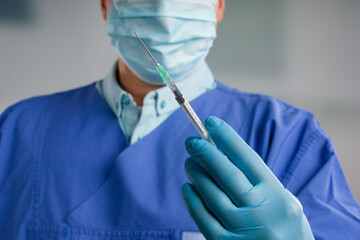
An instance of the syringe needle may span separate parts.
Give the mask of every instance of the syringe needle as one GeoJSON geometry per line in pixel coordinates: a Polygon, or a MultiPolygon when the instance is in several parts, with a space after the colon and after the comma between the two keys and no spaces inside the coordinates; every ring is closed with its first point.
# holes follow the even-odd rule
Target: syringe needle
{"type": "Polygon", "coordinates": [[[151,53],[141,39],[135,31],[134,33],[141,43],[148,53],[158,67],[159,64],[155,59],[151,53]]]}

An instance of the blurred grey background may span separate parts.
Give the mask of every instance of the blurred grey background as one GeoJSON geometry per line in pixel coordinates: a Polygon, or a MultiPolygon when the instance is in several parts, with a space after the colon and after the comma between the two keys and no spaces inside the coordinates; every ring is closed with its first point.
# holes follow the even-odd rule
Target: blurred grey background
{"type": "MultiPolygon", "coordinates": [[[[360,146],[360,45],[360,0],[227,0],[227,8],[224,20],[219,26],[218,37],[208,58],[209,63],[217,79],[233,87],[246,91],[265,93],[284,100],[314,113],[335,144],[339,158],[354,196],[360,201],[360,162],[358,150],[360,146]]],[[[88,84],[104,77],[117,57],[106,33],[106,25],[102,20],[98,0],[0,0],[0,112],[10,105],[22,99],[37,95],[61,91],[88,84]]]]}

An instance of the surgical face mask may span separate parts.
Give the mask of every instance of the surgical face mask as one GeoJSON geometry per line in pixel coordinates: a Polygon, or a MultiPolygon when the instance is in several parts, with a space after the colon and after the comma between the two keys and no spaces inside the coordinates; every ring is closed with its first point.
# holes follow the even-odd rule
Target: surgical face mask
{"type": "Polygon", "coordinates": [[[216,30],[215,25],[216,21],[215,6],[218,0],[112,0],[112,8],[109,16],[108,29],[108,34],[112,39],[112,43],[119,53],[121,58],[130,69],[142,80],[148,83],[159,85],[163,84],[161,78],[157,72],[154,63],[143,48],[133,32],[137,32],[159,63],[163,65],[175,81],[184,77],[196,68],[206,57],[216,37],[216,30]]]}

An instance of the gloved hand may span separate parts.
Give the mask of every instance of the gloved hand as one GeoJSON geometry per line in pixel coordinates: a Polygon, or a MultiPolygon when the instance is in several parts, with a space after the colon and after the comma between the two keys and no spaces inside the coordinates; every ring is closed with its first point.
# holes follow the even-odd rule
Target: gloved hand
{"type": "Polygon", "coordinates": [[[182,189],[183,199],[191,216],[206,239],[230,239],[283,239],[287,240],[298,239],[314,239],[311,229],[299,201],[288,191],[284,187],[261,159],[227,123],[215,117],[209,117],[205,123],[207,130],[217,146],[222,152],[203,139],[191,137],[186,140],[186,148],[191,157],[186,160],[185,167],[186,173],[193,184],[185,184],[182,189]]]}

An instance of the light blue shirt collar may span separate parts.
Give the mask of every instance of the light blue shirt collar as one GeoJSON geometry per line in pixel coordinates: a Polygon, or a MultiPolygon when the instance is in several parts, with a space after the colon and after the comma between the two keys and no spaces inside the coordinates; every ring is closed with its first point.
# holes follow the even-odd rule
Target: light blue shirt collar
{"type": "MultiPolygon", "coordinates": [[[[129,142],[134,142],[143,137],[159,125],[171,115],[179,106],[171,93],[166,86],[150,92],[146,95],[143,101],[143,105],[140,109],[134,101],[132,95],[120,87],[116,79],[118,64],[116,62],[107,76],[104,80],[100,81],[96,85],[100,93],[104,98],[118,119],[121,127],[129,139],[132,139],[132,135],[135,131],[140,136],[136,136],[136,140],[132,140],[129,142]],[[137,127],[142,130],[136,131],[137,127]]],[[[212,74],[206,62],[204,60],[196,69],[181,80],[177,81],[176,84],[185,97],[190,102],[207,91],[216,87],[216,83],[212,74]]]]}

